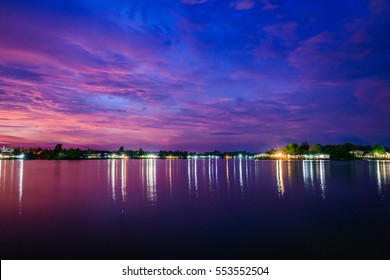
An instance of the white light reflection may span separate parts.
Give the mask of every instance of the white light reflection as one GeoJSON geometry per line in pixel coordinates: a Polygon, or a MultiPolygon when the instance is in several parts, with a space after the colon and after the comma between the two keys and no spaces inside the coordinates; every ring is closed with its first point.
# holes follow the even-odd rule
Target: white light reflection
{"type": "Polygon", "coordinates": [[[20,165],[19,168],[19,215],[22,215],[22,211],[23,209],[22,205],[23,191],[23,182],[24,166],[24,162],[23,160],[19,160],[20,165]]]}
{"type": "Polygon", "coordinates": [[[3,187],[1,186],[5,187],[3,186],[2,181],[2,172],[3,174],[2,166],[2,162],[3,162],[0,158],[0,187],[3,187]]]}
{"type": "Polygon", "coordinates": [[[378,194],[380,194],[381,196],[382,192],[382,188],[381,175],[380,169],[379,160],[375,161],[377,162],[377,173],[378,189],[378,194]]]}
{"type": "Polygon", "coordinates": [[[302,165],[304,183],[306,192],[310,193],[315,194],[316,188],[320,187],[319,188],[321,193],[321,196],[324,200],[326,197],[326,182],[325,161],[323,160],[316,161],[312,160],[304,160],[303,163],[303,167],[302,165]]]}
{"type": "Polygon", "coordinates": [[[239,181],[241,194],[241,198],[243,199],[244,191],[243,176],[242,163],[242,159],[243,158],[239,157],[239,181]]]}
{"type": "Polygon", "coordinates": [[[215,166],[214,164],[215,168],[215,177],[216,187],[218,191],[219,189],[218,174],[218,160],[217,156],[214,160],[215,162],[215,166]]]}
{"type": "Polygon", "coordinates": [[[377,190],[379,195],[382,200],[384,197],[383,189],[390,183],[390,161],[381,160],[377,160],[376,163],[376,168],[377,186],[377,190]]]}
{"type": "Polygon", "coordinates": [[[245,160],[246,164],[245,162],[246,166],[245,170],[246,174],[246,185],[249,186],[249,176],[248,163],[248,159],[246,158],[245,160]]]}
{"type": "Polygon", "coordinates": [[[115,159],[111,159],[110,161],[109,159],[111,166],[111,174],[110,172],[111,180],[111,184],[112,198],[115,202],[116,198],[116,161],[115,159]]]}
{"type": "Polygon", "coordinates": [[[324,200],[326,197],[326,191],[325,174],[325,165],[324,160],[320,160],[320,179],[321,195],[324,200]]]}
{"type": "Polygon", "coordinates": [[[234,185],[236,182],[236,160],[234,157],[233,162],[233,175],[234,185]]]}
{"type": "Polygon", "coordinates": [[[156,181],[156,159],[146,159],[146,174],[147,200],[153,203],[157,203],[156,181]]]}
{"type": "Polygon", "coordinates": [[[208,166],[209,182],[209,190],[212,191],[212,174],[211,163],[211,159],[208,159],[208,166]]]}
{"type": "Polygon", "coordinates": [[[218,173],[218,157],[214,157],[214,166],[213,170],[214,174],[215,188],[217,197],[220,198],[219,180],[218,173]]]}
{"type": "Polygon", "coordinates": [[[125,202],[126,200],[126,182],[127,178],[126,161],[127,160],[123,159],[121,161],[121,186],[122,202],[125,202]]]}
{"type": "Polygon", "coordinates": [[[191,179],[191,159],[187,159],[187,166],[188,182],[188,191],[190,195],[191,193],[192,186],[191,179]]]}
{"type": "Polygon", "coordinates": [[[315,191],[313,187],[314,185],[312,181],[313,181],[312,165],[312,161],[310,160],[304,160],[303,163],[303,176],[305,188],[305,189],[308,193],[311,190],[312,193],[316,192],[315,191]]]}
{"type": "Polygon", "coordinates": [[[195,158],[194,161],[194,177],[195,191],[196,199],[198,199],[198,183],[197,168],[197,158],[195,158]]]}
{"type": "Polygon", "coordinates": [[[285,189],[283,177],[283,169],[282,160],[277,160],[276,163],[276,175],[278,191],[279,198],[284,198],[285,189]]]}

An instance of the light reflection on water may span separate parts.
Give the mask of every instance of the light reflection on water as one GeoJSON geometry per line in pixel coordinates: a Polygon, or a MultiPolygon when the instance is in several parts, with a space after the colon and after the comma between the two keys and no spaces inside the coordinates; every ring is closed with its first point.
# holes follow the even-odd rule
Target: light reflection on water
{"type": "Polygon", "coordinates": [[[21,160],[18,162],[20,163],[19,170],[19,204],[19,215],[22,215],[23,205],[22,207],[23,191],[23,180],[24,166],[24,162],[25,161],[21,160]]]}
{"type": "Polygon", "coordinates": [[[390,161],[386,160],[378,160],[374,161],[370,161],[370,174],[374,176],[376,180],[377,184],[377,191],[380,198],[383,199],[384,197],[384,191],[388,189],[388,185],[390,185],[390,161]],[[373,171],[374,168],[374,173],[373,171]]]}
{"type": "Polygon", "coordinates": [[[276,177],[278,190],[279,198],[283,198],[284,196],[285,189],[284,185],[283,170],[283,161],[281,160],[277,160],[276,163],[276,177]]]}
{"type": "Polygon", "coordinates": [[[117,161],[113,159],[108,161],[111,166],[111,174],[110,172],[111,184],[112,198],[115,202],[116,198],[116,176],[117,178],[116,169],[117,161]]]}
{"type": "Polygon", "coordinates": [[[172,171],[172,163],[173,159],[171,158],[167,161],[169,161],[169,181],[170,193],[171,197],[173,193],[173,186],[172,171]]]}
{"type": "Polygon", "coordinates": [[[325,162],[324,160],[303,160],[302,163],[303,167],[302,167],[305,189],[307,193],[315,195],[317,190],[319,189],[322,198],[325,199],[326,197],[326,179],[325,162]]]}
{"type": "MultiPolygon", "coordinates": [[[[33,258],[37,253],[50,251],[60,259],[67,251],[70,258],[82,252],[89,252],[88,259],[100,252],[104,258],[107,251],[114,256],[119,251],[136,258],[143,252],[157,252],[156,247],[164,253],[175,252],[200,252],[203,258],[210,255],[210,248],[214,248],[218,259],[228,256],[233,251],[240,252],[233,259],[242,257],[242,251],[251,249],[256,254],[266,248],[265,258],[280,245],[276,257],[287,250],[287,258],[303,251],[300,246],[306,246],[304,258],[312,258],[312,251],[338,251],[340,255],[329,255],[336,258],[353,249],[359,241],[359,247],[348,256],[352,258],[365,247],[368,253],[361,258],[371,257],[373,244],[388,259],[387,237],[383,233],[390,228],[387,215],[389,209],[390,161],[257,161],[237,158],[228,160],[222,159],[161,160],[155,159],[131,160],[122,159],[73,161],[0,161],[0,229],[1,252],[7,257],[7,253],[14,252],[13,258],[33,258]]],[[[176,254],[173,258],[183,258],[192,256],[176,254]]],[[[38,255],[44,259],[48,255],[38,255]]]]}
{"type": "Polygon", "coordinates": [[[121,186],[122,202],[125,202],[126,200],[126,192],[127,184],[126,180],[127,176],[126,165],[127,167],[125,159],[122,159],[121,162],[121,186]]]}
{"type": "Polygon", "coordinates": [[[24,167],[24,160],[11,160],[13,161],[5,160],[0,160],[0,199],[3,195],[5,196],[9,194],[17,194],[17,199],[18,211],[20,217],[23,211],[23,201],[24,167]]]}
{"type": "MultiPolygon", "coordinates": [[[[151,205],[166,201],[170,196],[170,201],[185,201],[198,202],[210,199],[239,199],[254,198],[268,195],[278,199],[284,199],[303,194],[310,197],[317,197],[325,200],[329,198],[330,190],[336,193],[339,186],[352,185],[361,180],[362,187],[370,188],[377,193],[378,198],[385,199],[390,185],[390,161],[363,161],[348,163],[319,160],[291,161],[258,161],[239,158],[235,159],[191,159],[187,160],[169,159],[165,160],[151,159],[136,160],[116,159],[97,161],[64,162],[48,161],[10,161],[0,160],[0,205],[6,201],[11,206],[13,197],[15,206],[20,216],[26,211],[25,199],[29,199],[34,189],[42,189],[49,194],[59,188],[54,184],[61,184],[61,191],[65,194],[82,190],[86,188],[82,195],[88,194],[93,200],[93,193],[101,186],[106,186],[110,200],[114,203],[129,203],[129,198],[136,200],[143,200],[151,205]],[[36,168],[44,170],[56,166],[53,172],[46,172],[45,176],[38,176],[34,173],[36,168]],[[91,172],[84,172],[87,166],[92,166],[91,172]],[[83,184],[89,181],[95,182],[87,187],[83,184]],[[340,169],[340,165],[351,169],[340,169]],[[341,178],[346,181],[338,182],[341,178]],[[77,187],[67,187],[77,185],[77,187]]],[[[73,193],[65,197],[70,197],[80,195],[73,193]]],[[[48,199],[52,196],[48,195],[41,200],[48,199]]]]}
{"type": "Polygon", "coordinates": [[[146,186],[147,200],[152,203],[156,203],[157,201],[156,182],[156,159],[145,159],[147,160],[143,160],[146,164],[146,186]]]}

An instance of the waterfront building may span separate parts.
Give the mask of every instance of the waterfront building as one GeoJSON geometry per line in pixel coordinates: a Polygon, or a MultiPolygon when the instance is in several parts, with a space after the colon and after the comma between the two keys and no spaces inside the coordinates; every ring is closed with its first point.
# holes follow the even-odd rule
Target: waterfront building
{"type": "Polygon", "coordinates": [[[254,157],[254,159],[266,159],[270,158],[270,155],[265,153],[259,153],[261,154],[256,154],[254,157]]]}
{"type": "Polygon", "coordinates": [[[10,159],[15,158],[14,149],[5,147],[3,147],[0,152],[0,159],[10,159]]]}
{"type": "Polygon", "coordinates": [[[83,158],[92,159],[100,159],[102,158],[102,154],[100,153],[88,153],[90,154],[86,154],[82,155],[85,157],[83,158]]]}

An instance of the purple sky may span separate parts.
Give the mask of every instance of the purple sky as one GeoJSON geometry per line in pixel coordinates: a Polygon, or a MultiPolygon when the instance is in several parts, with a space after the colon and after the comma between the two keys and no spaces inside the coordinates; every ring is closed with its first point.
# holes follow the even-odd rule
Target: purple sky
{"type": "Polygon", "coordinates": [[[215,150],[235,150],[262,151],[289,143],[307,140],[311,144],[341,143],[349,141],[359,144],[381,144],[390,146],[390,5],[386,0],[322,1],[228,0],[97,1],[93,0],[67,1],[6,1],[0,1],[0,145],[23,146],[51,146],[61,142],[66,147],[74,146],[116,149],[122,144],[127,149],[182,149],[200,151],[215,150]]]}

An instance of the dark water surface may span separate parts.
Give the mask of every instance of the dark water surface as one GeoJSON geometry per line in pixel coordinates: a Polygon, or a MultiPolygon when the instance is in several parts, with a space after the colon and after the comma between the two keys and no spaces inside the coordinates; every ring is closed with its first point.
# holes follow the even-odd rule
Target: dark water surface
{"type": "Polygon", "coordinates": [[[242,159],[194,160],[147,160],[28,161],[0,161],[0,259],[221,259],[390,259],[390,161],[258,161],[242,159]]]}

